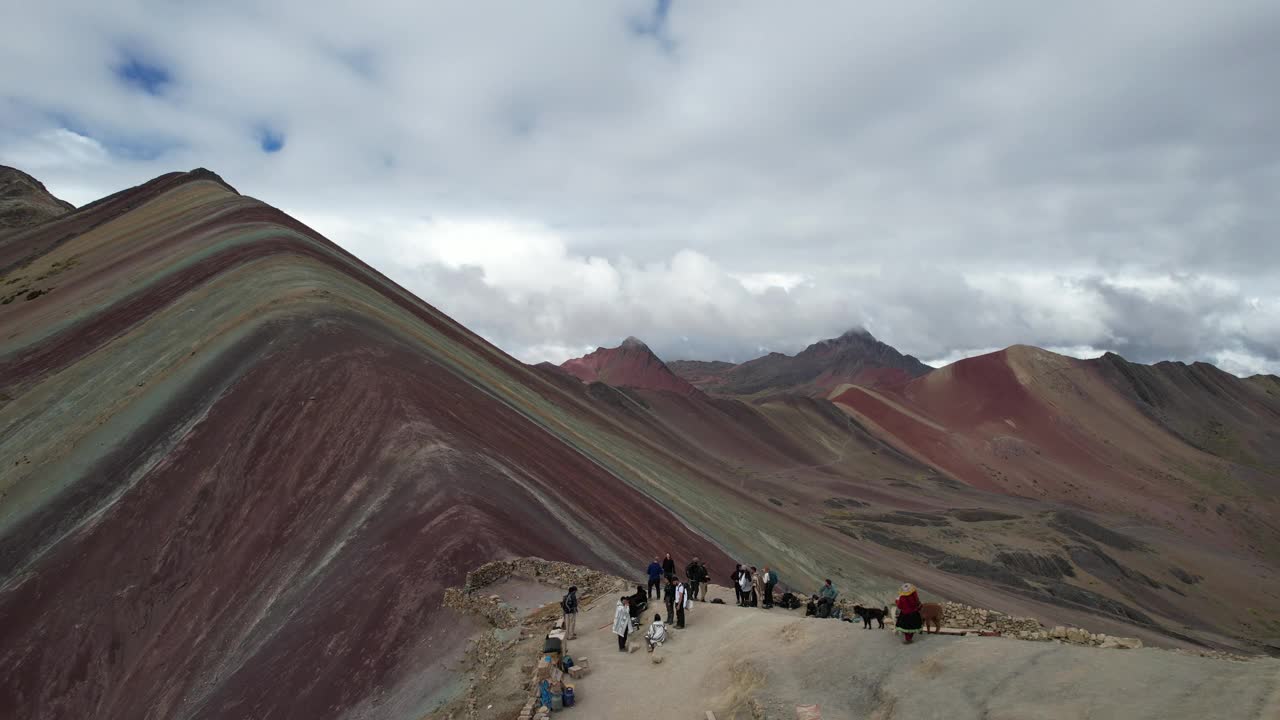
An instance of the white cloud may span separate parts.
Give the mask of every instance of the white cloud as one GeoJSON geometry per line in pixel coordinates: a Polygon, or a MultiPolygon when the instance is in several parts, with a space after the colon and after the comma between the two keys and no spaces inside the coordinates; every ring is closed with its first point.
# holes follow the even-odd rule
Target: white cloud
{"type": "Polygon", "coordinates": [[[0,44],[0,161],[19,165],[77,204],[171,170],[208,166],[243,191],[289,210],[523,358],[536,359],[637,335],[669,353],[744,359],[765,348],[787,351],[857,325],[920,357],[946,358],[1018,342],[1054,347],[1111,347],[1136,360],[1238,358],[1236,365],[1280,369],[1280,335],[1269,311],[1280,303],[1280,206],[1279,95],[1261,92],[1280,65],[1280,46],[1263,31],[1280,21],[1275,2],[1247,0],[1208,10],[1194,3],[1087,3],[1046,9],[1006,0],[973,7],[920,0],[797,8],[762,2],[738,3],[731,14],[706,3],[674,3],[661,39],[628,30],[653,4],[639,0],[570,6],[480,3],[446,7],[387,1],[355,6],[326,0],[165,4],[56,0],[7,9],[0,44]],[[171,79],[159,97],[122,83],[113,71],[128,56],[162,67],[171,79]],[[280,153],[262,153],[257,136],[265,127],[285,136],[280,153]]]}

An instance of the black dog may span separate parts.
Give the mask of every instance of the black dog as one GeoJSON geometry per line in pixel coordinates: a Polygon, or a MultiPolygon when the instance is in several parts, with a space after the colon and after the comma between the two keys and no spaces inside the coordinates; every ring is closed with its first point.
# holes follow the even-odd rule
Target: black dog
{"type": "Polygon", "coordinates": [[[877,621],[879,625],[879,629],[885,629],[884,619],[888,613],[887,606],[879,609],[875,608],[866,608],[859,605],[855,605],[852,611],[864,621],[864,629],[871,629],[871,624],[873,620],[877,621]]]}

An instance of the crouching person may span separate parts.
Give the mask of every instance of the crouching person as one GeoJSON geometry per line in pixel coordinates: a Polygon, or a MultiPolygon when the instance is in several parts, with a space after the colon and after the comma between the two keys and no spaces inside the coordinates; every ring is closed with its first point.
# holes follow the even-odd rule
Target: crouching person
{"type": "Polygon", "coordinates": [[[667,639],[667,634],[666,627],[662,620],[662,616],[655,614],[653,621],[650,625],[645,635],[645,640],[647,644],[647,650],[651,653],[657,648],[661,646],[667,639]]]}

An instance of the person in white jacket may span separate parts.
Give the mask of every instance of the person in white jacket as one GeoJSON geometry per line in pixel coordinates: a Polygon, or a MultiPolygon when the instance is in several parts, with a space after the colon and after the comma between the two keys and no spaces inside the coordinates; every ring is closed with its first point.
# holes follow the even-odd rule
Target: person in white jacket
{"type": "Polygon", "coordinates": [[[667,640],[667,634],[665,626],[660,615],[655,614],[654,618],[645,635],[648,652],[652,653],[656,648],[661,646],[667,640]]]}
{"type": "Polygon", "coordinates": [[[752,580],[748,569],[745,565],[741,574],[739,577],[738,582],[740,593],[740,605],[749,607],[752,588],[752,580]]]}
{"type": "Polygon", "coordinates": [[[629,608],[629,597],[623,596],[619,601],[615,610],[615,616],[613,624],[613,631],[618,637],[619,652],[625,652],[627,636],[630,630],[631,622],[629,608]]]}
{"type": "Polygon", "coordinates": [[[685,627],[685,611],[690,606],[689,591],[687,583],[682,583],[677,586],[674,605],[676,610],[676,629],[682,629],[685,627]]]}

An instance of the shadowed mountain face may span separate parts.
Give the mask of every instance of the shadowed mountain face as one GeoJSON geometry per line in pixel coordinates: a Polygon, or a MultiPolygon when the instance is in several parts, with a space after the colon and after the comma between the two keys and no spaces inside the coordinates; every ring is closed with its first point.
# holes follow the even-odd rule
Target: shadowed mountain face
{"type": "MultiPolygon", "coordinates": [[[[605,354],[584,383],[557,367],[529,367],[507,356],[292,218],[236,191],[210,172],[170,174],[0,239],[0,285],[41,289],[0,309],[0,709],[22,718],[422,717],[459,686],[451,664],[476,626],[440,606],[442,592],[483,561],[526,554],[575,562],[639,579],[653,554],[700,555],[723,584],[735,561],[779,567],[784,585],[808,593],[829,576],[849,595],[878,605],[908,578],[929,594],[1166,644],[1197,642],[1251,648],[1280,608],[1274,553],[1274,474],[1190,445],[1151,415],[1183,416],[1169,398],[1140,411],[1121,382],[1091,365],[1028,360],[954,366],[890,389],[838,388],[838,403],[794,393],[745,402],[672,386],[661,362],[633,342],[605,354]],[[633,387],[612,387],[617,366],[633,387]]],[[[1264,460],[1261,435],[1240,442],[1264,460]]],[[[1223,426],[1249,420],[1223,414],[1223,426]]]]}
{"type": "Polygon", "coordinates": [[[47,191],[43,184],[26,173],[11,167],[0,165],[0,236],[14,233],[33,227],[74,210],[74,206],[55,197],[47,191]]]}
{"type": "Polygon", "coordinates": [[[928,373],[932,368],[880,341],[864,330],[852,330],[837,338],[815,343],[794,356],[775,353],[737,365],[722,363],[694,361],[679,361],[669,364],[673,371],[704,391],[728,395],[756,395],[774,392],[789,392],[823,396],[833,388],[846,383],[876,387],[902,383],[928,373]]]}

